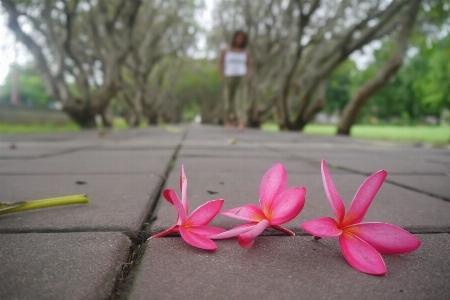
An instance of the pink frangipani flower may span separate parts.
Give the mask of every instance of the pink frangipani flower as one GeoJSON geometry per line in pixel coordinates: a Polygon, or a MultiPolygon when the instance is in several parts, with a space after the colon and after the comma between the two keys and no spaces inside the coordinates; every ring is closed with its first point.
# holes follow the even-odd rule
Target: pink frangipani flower
{"type": "Polygon", "coordinates": [[[373,222],[361,223],[373,199],[387,176],[387,172],[383,170],[376,172],[366,179],[356,193],[351,203],[349,210],[345,214],[345,207],[333,183],[324,160],[322,160],[322,178],[326,194],[336,218],[336,221],[330,217],[324,217],[303,223],[301,226],[305,231],[313,235],[315,240],[322,238],[332,238],[339,237],[339,241],[342,252],[348,263],[354,268],[362,272],[375,275],[384,275],[387,271],[383,260],[380,254],[402,254],[411,252],[417,249],[421,243],[416,237],[403,229],[394,225],[385,223],[373,222]]]}
{"type": "Polygon", "coordinates": [[[178,215],[175,225],[168,229],[160,233],[153,235],[150,239],[164,236],[172,233],[179,232],[184,240],[192,246],[208,250],[216,250],[218,246],[208,237],[225,232],[226,230],[216,227],[206,226],[218,213],[222,207],[224,201],[223,199],[210,201],[200,206],[189,215],[188,214],[187,183],[187,178],[184,171],[184,166],[183,164],[180,179],[180,188],[182,192],[182,197],[181,201],[175,191],[171,189],[167,189],[163,191],[164,198],[176,208],[178,215]]]}
{"type": "Polygon", "coordinates": [[[286,171],[284,167],[281,163],[277,163],[265,173],[261,181],[259,189],[259,201],[261,207],[251,204],[222,211],[218,214],[233,218],[250,222],[240,225],[220,234],[209,237],[215,239],[223,239],[238,236],[238,242],[244,248],[251,248],[255,238],[267,228],[273,228],[292,236],[295,234],[288,229],[281,226],[281,225],[295,218],[302,211],[305,201],[305,197],[306,191],[304,187],[294,187],[286,189],[287,181],[286,171]]]}

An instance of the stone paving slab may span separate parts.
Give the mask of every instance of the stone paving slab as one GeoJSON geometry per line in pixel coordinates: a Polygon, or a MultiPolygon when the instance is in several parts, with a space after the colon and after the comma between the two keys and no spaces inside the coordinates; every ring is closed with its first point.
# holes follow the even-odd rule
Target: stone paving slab
{"type": "Polygon", "coordinates": [[[384,256],[388,272],[386,276],[374,276],[361,273],[350,267],[342,256],[337,239],[323,239],[318,242],[313,241],[310,237],[258,237],[252,249],[244,251],[234,239],[217,242],[219,249],[215,252],[209,252],[192,247],[179,238],[161,238],[148,241],[146,251],[138,270],[134,285],[128,299],[234,299],[414,299],[450,299],[450,261],[447,256],[450,251],[450,234],[435,234],[433,235],[417,235],[423,245],[415,252],[403,255],[384,256]]]}
{"type": "MultiPolygon", "coordinates": [[[[146,243],[144,255],[136,276],[129,277],[128,284],[133,287],[128,299],[296,299],[300,298],[315,299],[343,298],[354,299],[445,299],[450,298],[449,276],[450,202],[430,196],[447,194],[446,174],[450,171],[450,152],[443,150],[390,146],[344,137],[316,136],[290,132],[272,133],[249,129],[242,133],[235,131],[227,132],[215,126],[191,126],[186,134],[175,127],[114,130],[100,135],[98,131],[85,131],[74,133],[0,136],[0,200],[17,201],[84,193],[88,193],[92,203],[85,205],[63,206],[0,216],[0,266],[7,260],[6,268],[0,270],[0,299],[36,299],[81,299],[109,299],[120,264],[124,262],[130,242],[124,234],[135,237],[150,208],[162,181],[176,148],[181,144],[176,161],[165,185],[179,192],[179,173],[184,162],[189,182],[188,192],[191,211],[208,200],[226,198],[224,209],[251,203],[258,203],[258,188],[262,176],[277,160],[286,165],[289,179],[289,186],[307,186],[306,204],[301,214],[285,226],[300,234],[305,234],[298,226],[301,222],[332,214],[322,186],[319,161],[323,158],[327,160],[334,181],[347,206],[365,177],[356,173],[370,174],[382,168],[389,172],[388,180],[393,183],[385,183],[369,209],[365,221],[378,221],[396,224],[420,235],[423,245],[417,252],[407,255],[385,257],[389,275],[382,277],[366,275],[352,269],[343,258],[336,240],[312,241],[310,237],[281,237],[279,232],[267,230],[256,240],[254,248],[248,251],[239,247],[236,240],[217,241],[220,250],[212,253],[193,248],[177,237],[159,238],[146,243]],[[18,152],[5,152],[11,143],[16,143],[18,152]]],[[[176,218],[175,209],[161,198],[152,231],[157,232],[172,226],[176,218]]],[[[230,228],[243,222],[219,216],[210,225],[230,228]]]]}
{"type": "Polygon", "coordinates": [[[43,300],[58,299],[107,299],[113,288],[116,275],[122,263],[126,258],[131,241],[124,235],[120,233],[97,233],[41,233],[19,234],[0,234],[0,299],[4,300],[23,299],[43,300]]]}
{"type": "Polygon", "coordinates": [[[316,173],[321,170],[319,169],[315,165],[303,160],[296,158],[282,156],[284,157],[244,157],[186,157],[178,156],[172,172],[178,175],[181,170],[181,165],[185,165],[186,172],[194,173],[199,172],[211,172],[218,173],[222,172],[227,173],[227,172],[237,174],[260,174],[261,178],[265,172],[276,163],[279,162],[283,164],[289,174],[294,173],[316,173]]]}
{"type": "Polygon", "coordinates": [[[387,147],[372,147],[371,149],[380,153],[384,152],[388,152],[392,155],[395,155],[401,157],[405,157],[409,159],[417,160],[432,161],[439,163],[443,163],[450,164],[450,153],[449,149],[429,148],[400,147],[391,146],[387,147]]]}
{"type": "Polygon", "coordinates": [[[219,140],[234,138],[240,141],[252,143],[273,142],[295,143],[332,141],[339,144],[361,144],[359,140],[348,137],[334,136],[325,136],[304,134],[300,132],[274,132],[262,131],[258,129],[247,128],[244,132],[239,132],[235,129],[230,131],[226,131],[222,128],[215,126],[201,125],[203,126],[190,126],[188,132],[187,139],[191,141],[197,140],[206,141],[204,140],[213,141],[221,141],[219,140]]]}
{"type": "Polygon", "coordinates": [[[0,135],[0,142],[16,142],[29,141],[50,142],[63,141],[67,141],[75,139],[85,139],[93,137],[98,133],[95,129],[90,131],[70,132],[60,132],[44,133],[22,134],[4,134],[0,135]]]}
{"type": "Polygon", "coordinates": [[[156,149],[175,148],[181,142],[183,134],[181,133],[170,133],[165,131],[161,129],[152,128],[145,134],[127,138],[125,136],[121,139],[112,139],[110,138],[102,139],[100,144],[98,145],[102,148],[106,148],[111,147],[120,149],[124,148],[145,149],[156,149]]]}
{"type": "Polygon", "coordinates": [[[226,158],[259,158],[261,157],[269,159],[278,159],[286,157],[285,153],[276,152],[268,150],[263,148],[258,145],[246,144],[242,144],[231,145],[224,142],[219,144],[212,144],[196,145],[190,142],[187,146],[185,142],[177,155],[181,160],[185,157],[203,157],[226,158]]]}
{"type": "Polygon", "coordinates": [[[160,128],[142,128],[123,130],[116,130],[101,132],[94,130],[90,130],[77,132],[57,133],[24,134],[20,135],[0,135],[0,159],[15,158],[37,158],[65,152],[71,150],[91,148],[134,149],[174,149],[180,142],[182,138],[182,132],[178,133],[170,133],[160,128]],[[15,149],[10,149],[10,145],[14,145],[15,149]]]}
{"type": "Polygon", "coordinates": [[[436,176],[430,175],[426,176],[422,175],[392,175],[388,177],[390,181],[415,189],[423,191],[432,195],[436,195],[449,200],[450,202],[450,175],[436,176]]]}
{"type": "Polygon", "coordinates": [[[7,162],[0,167],[0,174],[110,174],[114,173],[118,174],[139,173],[153,174],[163,176],[175,150],[170,151],[164,150],[82,150],[52,157],[30,160],[7,162]]]}
{"type": "Polygon", "coordinates": [[[450,166],[443,164],[399,157],[398,155],[391,155],[387,150],[386,153],[374,154],[371,152],[362,151],[342,150],[337,149],[321,151],[320,149],[303,152],[295,154],[299,157],[319,162],[324,159],[330,164],[336,165],[347,169],[367,174],[371,174],[381,169],[385,170],[391,174],[428,174],[443,175],[448,172],[450,172],[450,166]]]}
{"type": "MultiPolygon", "coordinates": [[[[392,223],[414,232],[450,232],[450,203],[436,198],[385,182],[372,203],[364,221],[372,221],[392,223]]],[[[258,204],[258,190],[261,178],[264,172],[225,172],[213,171],[207,172],[197,171],[195,165],[185,165],[188,182],[188,197],[191,212],[200,205],[212,199],[226,199],[222,209],[226,209],[251,203],[258,204]],[[207,191],[217,192],[217,194],[211,194],[207,191]]],[[[305,207],[298,217],[284,225],[298,233],[304,233],[298,225],[302,222],[325,216],[334,216],[325,194],[319,169],[317,169],[316,174],[295,174],[288,171],[288,187],[297,186],[305,186],[307,190],[305,207]]],[[[333,169],[329,169],[336,187],[347,208],[357,190],[366,178],[362,175],[337,173],[333,169]]],[[[157,213],[157,219],[152,228],[153,233],[162,231],[173,225],[177,216],[174,207],[162,198],[160,198],[157,213]]],[[[229,229],[244,222],[220,216],[217,216],[211,224],[222,228],[229,229]]],[[[180,196],[178,171],[173,170],[165,187],[175,189],[180,196]]]]}
{"type": "Polygon", "coordinates": [[[15,143],[11,144],[2,143],[0,146],[0,160],[11,159],[28,159],[37,158],[55,155],[75,151],[81,148],[72,148],[65,146],[57,146],[47,143],[43,144],[25,145],[16,145],[15,143]],[[10,148],[12,144],[15,148],[10,148]]]}
{"type": "Polygon", "coordinates": [[[162,185],[161,177],[147,174],[121,175],[84,175],[18,175],[0,176],[0,200],[7,202],[41,199],[60,196],[86,193],[90,199],[90,203],[86,204],[60,206],[9,214],[0,215],[0,232],[25,232],[64,231],[121,231],[131,235],[136,235],[149,210],[154,199],[150,199],[162,185]]]}

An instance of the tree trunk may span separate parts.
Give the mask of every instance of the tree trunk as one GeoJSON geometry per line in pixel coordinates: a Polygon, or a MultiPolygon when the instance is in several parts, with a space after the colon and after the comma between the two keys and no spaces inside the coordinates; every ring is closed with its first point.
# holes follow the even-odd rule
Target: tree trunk
{"type": "Polygon", "coordinates": [[[149,111],[147,115],[148,119],[148,123],[149,127],[151,125],[157,125],[158,123],[158,115],[154,110],[150,110],[152,111],[149,111]]]}
{"type": "Polygon", "coordinates": [[[84,129],[91,128],[96,128],[95,114],[93,114],[87,109],[82,109],[78,110],[72,107],[68,108],[63,109],[70,117],[70,118],[82,128],[84,129]]]}
{"type": "Polygon", "coordinates": [[[326,96],[326,92],[328,85],[328,79],[324,79],[319,85],[317,89],[315,97],[313,101],[309,106],[306,111],[303,117],[304,123],[303,121],[302,128],[299,130],[303,130],[304,126],[307,124],[312,121],[316,114],[322,110],[325,106],[327,101],[326,96]]]}
{"type": "Polygon", "coordinates": [[[258,111],[257,106],[258,102],[257,100],[255,88],[252,83],[251,81],[249,84],[249,93],[250,103],[247,110],[246,115],[247,113],[247,122],[246,126],[250,127],[251,128],[259,128],[260,124],[258,111]]]}
{"type": "Polygon", "coordinates": [[[402,28],[399,33],[396,42],[396,46],[393,52],[385,64],[377,73],[374,77],[359,88],[350,101],[345,107],[340,121],[338,125],[338,129],[337,134],[344,135],[349,135],[350,133],[351,126],[354,125],[363,107],[375,93],[388,83],[390,79],[398,70],[402,66],[404,55],[407,49],[409,39],[411,35],[415,20],[420,7],[420,0],[412,0],[402,22],[402,28]]]}
{"type": "Polygon", "coordinates": [[[106,7],[106,1],[98,1],[89,5],[90,9],[85,10],[76,9],[80,1],[51,1],[29,2],[24,6],[24,1],[2,0],[1,4],[9,16],[8,27],[14,32],[16,39],[24,44],[33,56],[37,71],[41,76],[47,92],[51,98],[63,102],[64,110],[81,128],[92,128],[96,126],[95,117],[99,113],[102,117],[104,126],[108,127],[112,123],[106,118],[105,111],[110,101],[121,87],[121,68],[130,50],[135,20],[142,2],[138,0],[128,1],[110,1],[111,7],[106,7]],[[101,62],[102,78],[98,78],[99,68],[95,66],[94,61],[101,62]],[[82,41],[80,33],[88,30],[89,39],[82,41]],[[23,18],[29,29],[24,31],[25,26],[20,25],[19,18],[23,18]],[[70,74],[74,80],[74,84],[66,79],[65,74],[70,74]],[[97,28],[102,28],[105,33],[101,35],[97,34],[97,28]],[[76,21],[82,13],[84,22],[76,21]],[[95,94],[92,94],[95,81],[95,94]],[[35,18],[38,13],[42,18],[35,18]],[[64,18],[62,22],[54,21],[64,18]],[[115,8],[115,13],[109,14],[115,8]],[[98,54],[104,50],[105,54],[98,54]]]}
{"type": "Polygon", "coordinates": [[[112,128],[113,126],[113,113],[110,106],[107,107],[107,108],[103,110],[100,114],[102,122],[104,128],[112,128]]]}

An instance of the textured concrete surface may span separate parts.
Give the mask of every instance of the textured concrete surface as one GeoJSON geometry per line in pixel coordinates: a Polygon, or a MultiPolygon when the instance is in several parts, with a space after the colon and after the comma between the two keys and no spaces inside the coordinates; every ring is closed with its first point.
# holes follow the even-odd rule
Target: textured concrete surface
{"type": "Polygon", "coordinates": [[[0,299],[6,300],[13,299],[47,300],[52,299],[107,299],[113,288],[116,275],[127,255],[130,241],[123,233],[74,233],[41,233],[19,234],[0,234],[0,299]]]}
{"type": "Polygon", "coordinates": [[[130,295],[127,299],[311,299],[448,299],[450,295],[450,262],[448,255],[450,248],[450,234],[435,234],[433,235],[417,235],[422,242],[422,246],[414,253],[402,255],[383,256],[389,273],[385,276],[374,276],[361,273],[350,267],[343,258],[336,239],[323,239],[317,242],[308,237],[258,237],[252,249],[248,250],[241,249],[236,240],[218,241],[219,249],[215,252],[208,252],[191,247],[180,238],[162,238],[151,240],[148,244],[130,295]]]}
{"type": "Polygon", "coordinates": [[[226,140],[220,141],[222,142],[211,144],[207,143],[203,145],[199,143],[194,144],[190,142],[188,146],[184,143],[182,148],[181,148],[178,156],[181,158],[194,157],[198,157],[205,158],[209,157],[218,158],[258,158],[275,159],[285,158],[287,154],[272,151],[263,148],[259,145],[240,144],[232,145],[228,144],[226,140]]]}
{"type": "Polygon", "coordinates": [[[444,198],[450,201],[450,175],[437,176],[429,175],[428,176],[422,175],[393,175],[389,176],[389,180],[400,185],[425,192],[434,195],[444,198]]]}
{"type": "Polygon", "coordinates": [[[0,215],[0,232],[90,231],[94,230],[109,231],[121,231],[136,235],[152,203],[156,192],[161,185],[162,181],[161,177],[149,174],[127,174],[125,175],[40,175],[24,175],[10,176],[0,175],[0,200],[7,202],[12,202],[28,200],[43,199],[66,195],[87,194],[90,200],[88,204],[71,205],[54,207],[9,214],[0,215]]]}
{"type": "Polygon", "coordinates": [[[75,152],[49,157],[39,159],[19,161],[2,166],[0,170],[0,174],[111,174],[134,173],[164,175],[165,171],[174,151],[160,150],[81,150],[75,152]]]}
{"type": "Polygon", "coordinates": [[[21,159],[23,158],[28,159],[44,157],[47,157],[59,154],[66,153],[78,150],[80,148],[57,145],[50,145],[47,143],[29,143],[25,144],[21,143],[4,143],[0,143],[0,159],[4,160],[7,159],[21,159]]]}
{"type": "MultiPolygon", "coordinates": [[[[103,132],[89,131],[70,133],[0,136],[0,201],[17,201],[86,193],[92,201],[88,204],[55,207],[0,216],[0,299],[109,299],[115,290],[122,299],[326,299],[334,298],[359,299],[450,299],[449,273],[450,209],[448,176],[450,169],[450,151],[443,149],[426,149],[403,143],[324,136],[305,135],[295,132],[270,133],[253,130],[227,132],[215,126],[165,127],[103,132]],[[154,198],[162,186],[179,191],[179,174],[183,163],[186,168],[190,211],[209,200],[225,198],[224,209],[251,203],[258,204],[258,189],[262,175],[277,161],[285,164],[289,180],[288,187],[303,186],[307,187],[306,204],[300,216],[285,225],[301,236],[300,222],[332,214],[322,186],[319,161],[323,158],[327,160],[334,182],[347,207],[366,176],[384,168],[389,172],[388,177],[369,209],[364,221],[378,221],[396,224],[416,233],[423,243],[421,248],[412,254],[396,256],[385,256],[388,272],[387,276],[379,277],[362,274],[351,268],[342,257],[337,240],[322,240],[314,243],[309,236],[286,237],[273,230],[266,230],[250,251],[240,248],[235,239],[216,241],[220,249],[213,253],[195,249],[178,237],[168,237],[152,240],[131,257],[140,262],[122,286],[115,278],[122,275],[121,265],[126,263],[129,246],[134,250],[143,234],[139,232],[151,210],[154,198]],[[180,147],[173,164],[172,157],[180,147]],[[10,149],[11,143],[16,145],[17,149],[10,149]]],[[[151,222],[151,231],[157,232],[172,226],[176,218],[174,208],[160,197],[157,209],[152,215],[157,221],[151,222]]],[[[211,223],[227,229],[243,222],[219,216],[211,223]]]]}
{"type": "Polygon", "coordinates": [[[179,156],[173,170],[176,173],[181,171],[181,165],[184,164],[187,172],[188,169],[193,171],[194,174],[199,172],[224,173],[246,174],[247,176],[252,175],[259,175],[260,179],[265,172],[277,162],[282,163],[285,167],[288,174],[297,173],[297,174],[308,173],[317,173],[317,167],[309,162],[294,158],[286,157],[205,157],[187,157],[179,156]]]}
{"type": "Polygon", "coordinates": [[[297,154],[301,157],[317,161],[324,159],[329,163],[347,169],[367,174],[371,174],[381,169],[385,170],[390,174],[429,174],[444,175],[445,173],[450,171],[450,166],[439,163],[403,158],[396,156],[389,155],[389,152],[376,154],[360,151],[348,150],[344,152],[334,150],[330,151],[326,151],[316,150],[317,151],[304,152],[297,154]]]}

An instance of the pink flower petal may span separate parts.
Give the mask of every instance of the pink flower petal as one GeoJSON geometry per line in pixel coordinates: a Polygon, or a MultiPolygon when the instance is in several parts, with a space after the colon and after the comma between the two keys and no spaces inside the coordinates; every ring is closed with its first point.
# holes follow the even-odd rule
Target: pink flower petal
{"type": "Polygon", "coordinates": [[[342,227],[354,224],[359,223],[363,220],[368,208],[385,179],[387,175],[387,172],[383,170],[380,170],[369,177],[365,180],[356,193],[348,211],[342,223],[342,227]]]}
{"type": "Polygon", "coordinates": [[[182,227],[180,227],[180,232],[181,236],[186,242],[195,247],[208,250],[216,250],[217,248],[216,244],[210,239],[202,235],[188,231],[182,227]]]}
{"type": "Polygon", "coordinates": [[[214,239],[225,239],[237,236],[243,233],[248,231],[258,224],[259,223],[254,222],[252,223],[250,223],[242,224],[231,229],[223,233],[218,234],[213,236],[209,236],[209,238],[214,239]]]}
{"type": "Polygon", "coordinates": [[[180,201],[178,196],[174,190],[172,189],[165,189],[163,192],[163,196],[167,201],[173,205],[174,205],[174,201],[171,199],[176,197],[178,200],[176,201],[180,201]]]}
{"type": "Polygon", "coordinates": [[[306,222],[302,223],[301,226],[306,232],[315,236],[325,238],[332,238],[340,236],[342,232],[337,226],[337,224],[335,220],[329,217],[320,218],[306,222]]]}
{"type": "Polygon", "coordinates": [[[177,232],[179,232],[179,225],[175,225],[170,228],[166,230],[156,234],[150,237],[149,239],[161,237],[177,232]]]}
{"type": "Polygon", "coordinates": [[[361,223],[344,228],[345,231],[357,236],[373,247],[381,254],[402,254],[411,252],[417,249],[422,244],[416,237],[400,227],[391,224],[383,223],[373,223],[361,223]]]}
{"type": "Polygon", "coordinates": [[[189,227],[183,226],[185,230],[189,231],[190,232],[202,235],[208,237],[220,234],[226,232],[226,230],[222,228],[210,226],[206,226],[202,225],[200,226],[193,226],[189,227]]]}
{"type": "Polygon", "coordinates": [[[284,167],[281,163],[277,163],[269,169],[263,176],[260,184],[259,191],[259,199],[262,211],[267,215],[270,211],[272,203],[276,196],[282,192],[285,188],[287,184],[287,178],[286,171],[284,167]]]}
{"type": "Polygon", "coordinates": [[[244,248],[248,249],[252,247],[255,238],[259,235],[267,228],[269,224],[269,220],[263,220],[260,222],[251,229],[250,230],[239,235],[238,239],[238,243],[244,248]]]}
{"type": "Polygon", "coordinates": [[[184,167],[184,165],[182,165],[182,170],[180,176],[180,189],[182,193],[182,197],[181,201],[184,207],[185,207],[186,215],[190,214],[189,213],[188,207],[187,188],[187,178],[185,174],[184,167]]]}
{"type": "Polygon", "coordinates": [[[323,183],[326,194],[333,211],[336,217],[338,225],[344,218],[345,212],[345,208],[343,202],[336,189],[329,173],[327,167],[325,160],[322,160],[321,166],[322,176],[323,183]]]}
{"type": "Polygon", "coordinates": [[[174,190],[170,189],[167,189],[163,191],[163,197],[169,202],[174,205],[178,213],[178,217],[176,223],[176,224],[180,225],[180,224],[185,222],[187,217],[186,212],[182,203],[174,190]]]}
{"type": "Polygon", "coordinates": [[[300,213],[304,206],[305,200],[306,189],[303,187],[294,187],[285,190],[280,193],[275,199],[272,204],[270,214],[272,215],[266,217],[270,220],[270,225],[279,225],[290,221],[296,217],[300,213]]]}
{"type": "Polygon", "coordinates": [[[258,222],[264,219],[266,219],[266,217],[262,211],[261,208],[256,205],[252,204],[242,206],[222,211],[218,214],[225,216],[236,219],[241,220],[252,222],[258,222]]]}
{"type": "Polygon", "coordinates": [[[358,237],[348,232],[344,232],[339,238],[340,246],[343,254],[348,263],[354,268],[362,272],[375,275],[384,275],[387,271],[383,260],[380,254],[374,248],[364,241],[358,237]]]}
{"type": "Polygon", "coordinates": [[[200,206],[195,210],[191,214],[183,225],[186,227],[197,225],[207,225],[217,215],[221,208],[225,200],[219,199],[221,200],[214,200],[207,202],[200,206]]]}

